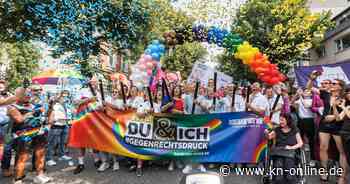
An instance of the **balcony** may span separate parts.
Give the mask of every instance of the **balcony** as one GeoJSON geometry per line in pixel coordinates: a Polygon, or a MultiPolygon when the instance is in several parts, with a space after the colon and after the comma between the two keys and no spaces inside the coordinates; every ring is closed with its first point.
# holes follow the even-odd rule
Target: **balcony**
{"type": "Polygon", "coordinates": [[[345,30],[349,28],[350,28],[350,20],[348,20],[346,21],[341,24],[337,26],[333,29],[329,31],[328,30],[325,34],[325,40],[326,40],[345,30]]]}

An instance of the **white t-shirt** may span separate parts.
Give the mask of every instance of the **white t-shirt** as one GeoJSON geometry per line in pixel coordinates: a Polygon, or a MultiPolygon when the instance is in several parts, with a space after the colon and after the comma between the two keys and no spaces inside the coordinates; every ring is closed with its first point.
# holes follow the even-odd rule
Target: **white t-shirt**
{"type": "MultiPolygon", "coordinates": [[[[9,118],[7,114],[7,107],[5,104],[4,106],[0,106],[0,124],[7,123],[7,122],[9,119],[9,118]]],[[[0,99],[3,99],[3,97],[0,97],[0,99]]]]}
{"type": "Polygon", "coordinates": [[[246,103],[244,98],[240,95],[236,94],[235,97],[235,102],[234,106],[235,108],[235,112],[242,112],[246,111],[246,103]]]}
{"type": "Polygon", "coordinates": [[[314,116],[313,112],[311,110],[312,103],[312,99],[311,98],[309,99],[303,99],[301,98],[299,99],[295,102],[298,106],[298,114],[301,119],[309,118],[313,118],[314,116]]]}
{"type": "Polygon", "coordinates": [[[205,96],[199,95],[196,100],[202,104],[202,106],[196,104],[195,109],[195,114],[204,114],[208,113],[206,108],[209,106],[208,101],[208,100],[205,96]],[[204,108],[201,107],[204,106],[204,108]]]}
{"type": "MultiPolygon", "coordinates": [[[[271,121],[274,123],[279,124],[279,122],[281,110],[274,112],[272,116],[271,121]]],[[[268,99],[269,105],[269,111],[272,112],[272,109],[275,102],[277,98],[277,97],[275,94],[273,97],[268,99]]],[[[277,107],[278,109],[278,106],[282,107],[283,103],[282,97],[280,97],[277,103],[276,109],[277,107]]]]}
{"type": "MultiPolygon", "coordinates": [[[[85,98],[92,98],[93,96],[93,95],[89,88],[83,88],[76,94],[75,99],[75,101],[79,101],[85,98]]],[[[102,106],[102,101],[101,96],[99,92],[100,91],[94,91],[96,92],[97,104],[98,106],[102,106]]]]}
{"type": "Polygon", "coordinates": [[[264,109],[265,113],[265,117],[267,115],[269,115],[269,104],[268,100],[265,96],[260,93],[255,94],[257,95],[252,96],[252,100],[251,105],[255,108],[264,109]]]}
{"type": "Polygon", "coordinates": [[[133,99],[129,99],[127,102],[128,106],[134,109],[136,109],[137,113],[147,113],[145,112],[151,109],[150,103],[147,101],[145,101],[143,97],[138,96],[133,99]]]}
{"type": "Polygon", "coordinates": [[[67,114],[66,110],[62,104],[58,103],[56,103],[53,107],[53,112],[52,110],[53,116],[53,122],[55,125],[59,125],[62,126],[66,125],[65,120],[68,120],[67,114]]]}
{"type": "Polygon", "coordinates": [[[107,96],[105,100],[107,100],[105,101],[115,106],[117,109],[122,110],[123,110],[125,105],[124,104],[123,100],[121,99],[116,98],[118,99],[116,99],[110,96],[107,96]]]}
{"type": "Polygon", "coordinates": [[[193,100],[193,96],[189,94],[184,94],[183,93],[182,98],[184,101],[184,114],[191,114],[192,112],[193,100]]]}
{"type": "Polygon", "coordinates": [[[154,109],[154,113],[160,113],[161,111],[161,104],[157,103],[153,103],[154,109]]]}

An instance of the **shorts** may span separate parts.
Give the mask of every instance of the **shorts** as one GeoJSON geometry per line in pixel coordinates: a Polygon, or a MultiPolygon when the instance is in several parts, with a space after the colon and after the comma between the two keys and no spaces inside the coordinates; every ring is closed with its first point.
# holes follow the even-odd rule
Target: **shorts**
{"type": "Polygon", "coordinates": [[[29,151],[34,148],[37,147],[45,147],[47,144],[47,137],[44,135],[40,135],[35,137],[34,138],[33,136],[32,141],[28,142],[24,141],[21,139],[16,139],[14,143],[16,151],[18,152],[29,151]]]}
{"type": "Polygon", "coordinates": [[[324,133],[328,133],[328,134],[340,136],[340,132],[342,129],[343,123],[341,122],[328,122],[330,123],[322,122],[321,120],[319,128],[319,132],[324,133]]]}

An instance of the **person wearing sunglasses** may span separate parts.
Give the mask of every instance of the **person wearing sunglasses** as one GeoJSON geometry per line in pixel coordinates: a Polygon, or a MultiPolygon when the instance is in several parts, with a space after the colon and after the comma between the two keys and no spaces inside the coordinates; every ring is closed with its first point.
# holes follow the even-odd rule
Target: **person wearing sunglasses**
{"type": "Polygon", "coordinates": [[[323,90],[329,91],[332,83],[332,81],[328,79],[325,79],[327,80],[323,80],[320,84],[322,85],[320,85],[320,89],[323,90]]]}
{"type": "MultiPolygon", "coordinates": [[[[322,112],[322,116],[319,128],[320,152],[321,167],[326,168],[328,167],[329,156],[328,152],[330,140],[332,138],[335,140],[336,146],[339,153],[339,162],[341,167],[346,171],[347,165],[346,155],[343,146],[343,142],[341,138],[340,134],[343,124],[343,120],[336,117],[343,112],[340,106],[344,100],[342,96],[345,86],[345,82],[339,79],[336,79],[332,81],[329,91],[320,87],[319,92],[320,96],[324,103],[324,111],[322,112]]],[[[310,76],[310,80],[308,81],[307,88],[311,89],[313,82],[319,75],[314,71],[310,76]]],[[[344,173],[339,177],[338,184],[346,184],[344,173]]],[[[320,177],[322,183],[327,183],[329,178],[327,174],[325,174],[320,177]]]]}

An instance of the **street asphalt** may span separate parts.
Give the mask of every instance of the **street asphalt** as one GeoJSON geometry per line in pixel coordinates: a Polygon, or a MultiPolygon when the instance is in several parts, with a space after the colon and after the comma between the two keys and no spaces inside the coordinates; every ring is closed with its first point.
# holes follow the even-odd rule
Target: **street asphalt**
{"type": "MultiPolygon", "coordinates": [[[[85,169],[82,173],[75,175],[73,174],[74,166],[69,166],[67,161],[59,161],[58,165],[51,167],[47,167],[47,174],[54,179],[50,184],[178,184],[183,176],[180,168],[176,170],[171,172],[167,170],[167,166],[159,164],[153,164],[144,168],[143,176],[139,177],[136,176],[135,172],[129,172],[126,162],[122,160],[120,170],[115,172],[110,169],[102,173],[97,172],[93,165],[92,158],[90,154],[87,158],[85,169]]],[[[260,177],[256,176],[239,176],[231,174],[230,176],[225,176],[224,179],[225,184],[260,184],[260,177]]],[[[28,163],[28,167],[27,176],[24,183],[27,184],[31,184],[33,177],[34,173],[30,172],[31,165],[28,163]]],[[[307,184],[319,184],[320,182],[318,177],[314,176],[315,177],[307,177],[307,184]]],[[[11,178],[4,178],[0,177],[0,184],[8,184],[12,183],[11,178]]],[[[330,184],[335,183],[336,178],[333,177],[330,184]]],[[[218,168],[209,170],[219,172],[218,168]]]]}

